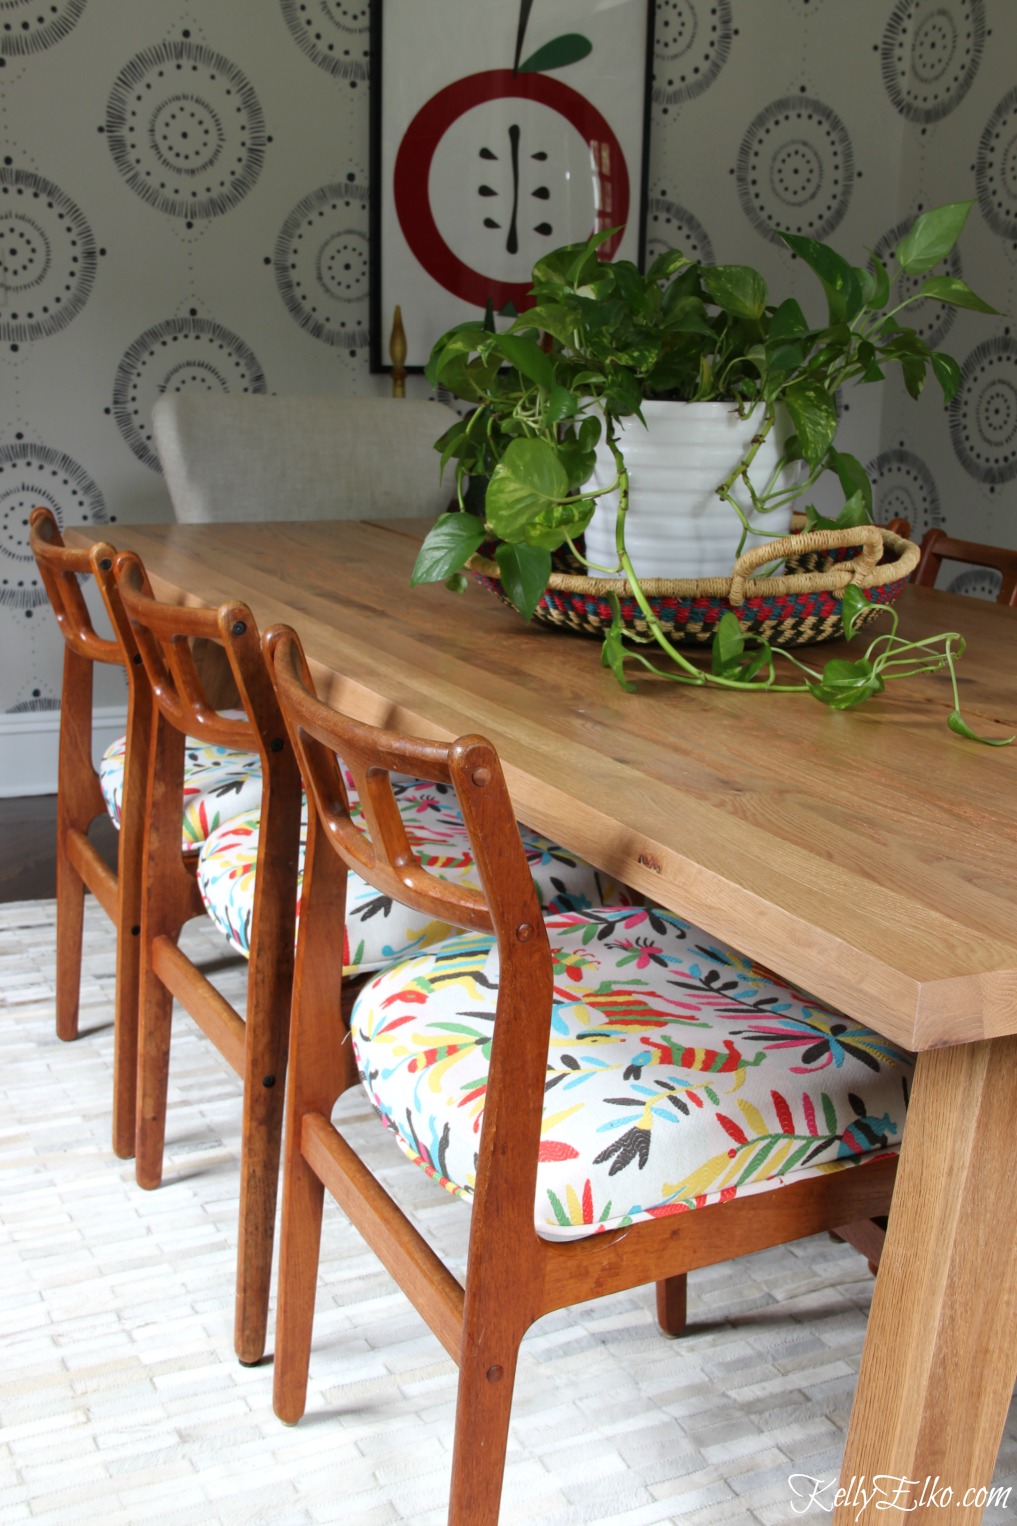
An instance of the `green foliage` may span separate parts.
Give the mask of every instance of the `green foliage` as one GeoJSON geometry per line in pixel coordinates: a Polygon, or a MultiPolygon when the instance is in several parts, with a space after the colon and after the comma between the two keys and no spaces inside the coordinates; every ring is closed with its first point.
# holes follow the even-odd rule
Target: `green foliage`
{"type": "MultiPolygon", "coordinates": [[[[814,325],[792,297],[773,303],[762,275],[748,266],[697,264],[679,251],[664,251],[644,274],[630,261],[601,259],[601,247],[616,229],[546,253],[533,268],[532,305],[500,334],[491,319],[458,325],[437,340],[425,371],[429,380],[470,404],[472,411],[437,442],[443,468],[454,460],[459,512],[441,516],[423,544],[412,581],[456,581],[482,542],[492,543],[506,594],[527,617],[539,603],[556,551],[565,546],[582,561],[578,544],[600,494],[619,490],[618,565],[640,600],[653,638],[675,665],[681,682],[776,688],[772,653],[763,643],[747,649],[733,616],[722,621],[707,676],[667,641],[643,597],[623,544],[629,482],[618,438],[618,421],[640,417],[644,400],[727,401],[744,415],[761,406],[761,423],[745,456],[717,486],[718,496],[748,525],[733,489],[748,486],[748,468],[782,408],[791,424],[782,463],[804,462],[799,481],[790,489],[779,470],[761,493],[748,487],[757,513],[806,495],[824,472],[839,482],[844,504],[834,519],[806,506],[809,528],[855,525],[871,521],[872,489],[860,461],[836,448],[838,391],[846,385],[881,382],[896,366],[911,397],[919,397],[931,371],[947,402],[957,393],[961,370],[950,356],[935,351],[899,318],[911,303],[932,300],[989,314],[997,311],[956,277],[927,275],[954,248],[972,204],[964,201],[922,213],[897,246],[895,273],[875,256],[861,269],[824,244],[789,232],[778,236],[819,280],[826,315],[814,325]],[[617,480],[597,490],[589,485],[601,439],[615,460],[617,480]],[[908,297],[893,291],[900,274],[924,279],[908,297]]],[[[837,660],[798,683],[833,708],[848,708],[880,692],[893,663],[882,648],[856,661],[837,660]]],[[[632,650],[617,615],[604,644],[604,661],[627,688],[626,659],[653,666],[644,652],[632,650]]],[[[569,34],[521,67],[557,68],[578,54],[582,39],[569,34]]],[[[850,629],[862,611],[847,598],[844,612],[850,629]]],[[[953,670],[956,645],[940,660],[953,670]]]]}

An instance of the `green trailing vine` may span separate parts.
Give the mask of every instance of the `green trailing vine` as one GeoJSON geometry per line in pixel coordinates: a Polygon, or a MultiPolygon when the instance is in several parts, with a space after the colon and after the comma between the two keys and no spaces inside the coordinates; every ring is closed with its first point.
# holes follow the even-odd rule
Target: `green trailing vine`
{"type": "MultiPolygon", "coordinates": [[[[872,523],[872,488],[861,462],[835,445],[840,388],[878,383],[897,367],[912,398],[918,398],[931,374],[949,403],[961,382],[959,365],[899,320],[910,304],[931,300],[990,314],[997,312],[958,277],[929,274],[953,250],[973,203],[961,201],[923,213],[897,245],[894,275],[873,253],[866,268],[856,267],[828,246],[799,235],[779,233],[784,243],[817,277],[826,302],[825,320],[813,326],[794,297],[772,304],[763,276],[746,265],[700,265],[676,250],[659,255],[644,275],[630,262],[601,259],[601,247],[617,230],[550,252],[533,267],[532,306],[502,333],[488,320],[457,325],[436,342],[426,370],[428,379],[468,403],[470,411],[437,441],[443,469],[454,460],[458,508],[439,517],[424,542],[411,579],[463,588],[468,562],[482,546],[491,547],[505,595],[529,619],[546,589],[556,552],[593,571],[624,576],[646,620],[646,636],[623,626],[619,597],[610,595],[615,618],[604,637],[602,659],[625,688],[635,688],[625,666],[633,663],[673,681],[751,691],[806,692],[832,708],[847,709],[881,693],[889,679],[947,670],[954,688],[953,731],[983,742],[960,716],[955,666],[965,646],[957,632],[911,642],[899,636],[896,613],[882,605],[891,622],[858,659],[831,658],[818,667],[742,631],[733,612],[721,617],[708,668],[697,665],[667,636],[635,573],[624,542],[630,486],[617,426],[650,400],[727,401],[743,416],[761,410],[752,442],[715,491],[749,531],[766,536],[765,514],[797,502],[805,511],[807,529],[847,528],[872,523]],[[615,568],[591,568],[581,542],[599,496],[617,491],[615,568]],[[777,428],[779,414],[789,421],[780,462],[761,489],[748,474],[762,443],[777,428]],[[835,478],[844,499],[835,518],[824,517],[808,499],[823,475],[835,478]],[[601,440],[615,462],[616,480],[605,487],[590,486],[601,440]],[[893,289],[902,274],[917,279],[916,289],[904,297],[893,289]],[[779,681],[777,658],[797,671],[779,681]]],[[[870,604],[855,583],[843,589],[844,634],[850,639],[870,604]]]]}

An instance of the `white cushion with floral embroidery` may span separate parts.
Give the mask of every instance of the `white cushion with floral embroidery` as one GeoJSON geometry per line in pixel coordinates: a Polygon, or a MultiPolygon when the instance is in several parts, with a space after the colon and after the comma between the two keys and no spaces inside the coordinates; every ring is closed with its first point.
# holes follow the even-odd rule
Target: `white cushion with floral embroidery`
{"type": "MultiPolygon", "coordinates": [[[[913,1058],[871,1030],[799,993],[675,916],[653,909],[607,908],[547,919],[556,975],[534,1220],[545,1239],[571,1239],[766,1189],[793,1178],[842,1169],[900,1144],[913,1058]]],[[[499,975],[498,949],[484,936],[466,934],[370,980],[356,999],[351,1026],[358,1066],[372,1102],[406,1154],[451,1192],[469,1198],[473,1193],[499,975]]]]}
{"type": "MultiPolygon", "coordinates": [[[[425,950],[458,931],[447,924],[422,917],[376,891],[353,872],[348,883],[344,959],[347,974],[381,969],[425,950]]],[[[209,915],[238,952],[248,954],[260,821],[257,809],[225,823],[206,840],[199,859],[198,882],[209,915]]],[[[469,842],[453,790],[448,786],[393,778],[393,788],[410,843],[426,868],[448,880],[476,887],[479,883],[469,842]]],[[[520,834],[542,907],[547,911],[579,910],[608,901],[632,901],[632,892],[569,851],[521,825],[520,834]]],[[[301,829],[298,914],[306,833],[306,803],[301,829]]],[[[362,815],[351,778],[347,775],[347,788],[354,819],[362,815]]]]}
{"type": "MultiPolygon", "coordinates": [[[[185,754],[182,825],[182,849],[192,853],[219,825],[240,813],[256,807],[260,800],[262,783],[261,762],[258,753],[212,746],[187,737],[185,754]]],[[[126,746],[126,737],[121,737],[108,747],[98,767],[100,784],[109,815],[118,829],[121,824],[126,746]]],[[[243,712],[228,712],[239,717],[243,712]]]]}

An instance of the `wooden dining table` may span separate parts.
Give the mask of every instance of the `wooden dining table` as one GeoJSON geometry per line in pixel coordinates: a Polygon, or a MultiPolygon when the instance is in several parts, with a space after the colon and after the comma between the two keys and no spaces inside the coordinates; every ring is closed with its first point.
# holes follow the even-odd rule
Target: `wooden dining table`
{"type": "MultiPolygon", "coordinates": [[[[874,1292],[833,1521],[886,1523],[888,1500],[919,1513],[946,1506],[952,1523],[981,1520],[1017,1372],[1017,1237],[1013,1204],[1017,1158],[1017,747],[983,747],[948,730],[953,691],[944,673],[903,679],[857,711],[833,711],[806,695],[727,692],[637,676],[636,693],[624,692],[601,661],[599,642],[524,621],[478,584],[457,597],[440,586],[410,587],[410,575],[424,525],[409,521],[97,527],[67,532],[71,545],[106,539],[139,552],[159,594],[188,602],[246,601],[262,629],[282,620],[299,630],[323,697],[361,718],[441,740],[479,731],[496,744],[519,816],[655,900],[918,1054],[892,1212],[874,1292]]],[[[902,632],[920,639],[953,628],[967,639],[957,678],[964,717],[976,731],[999,738],[1017,731],[1017,610],[909,586],[898,603],[902,632]]],[[[816,1500],[826,1510],[836,1503],[833,1483],[816,1500]]],[[[799,653],[819,661],[838,647],[799,653]]]]}

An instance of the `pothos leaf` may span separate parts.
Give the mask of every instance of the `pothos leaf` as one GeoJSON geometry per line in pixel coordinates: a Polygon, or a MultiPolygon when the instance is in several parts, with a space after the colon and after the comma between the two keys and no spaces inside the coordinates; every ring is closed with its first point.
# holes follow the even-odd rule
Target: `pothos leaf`
{"type": "Polygon", "coordinates": [[[622,688],[628,692],[636,692],[636,684],[627,678],[624,671],[624,665],[627,654],[624,644],[622,618],[620,602],[616,594],[610,593],[607,598],[612,610],[612,624],[604,635],[601,657],[602,665],[610,668],[616,680],[622,688]]]}
{"type": "Polygon", "coordinates": [[[855,661],[844,659],[831,659],[825,664],[820,682],[806,680],[806,685],[813,696],[832,709],[848,709],[883,691],[885,684],[873,664],[868,659],[862,658],[855,661]]]}
{"type": "Polygon", "coordinates": [[[722,615],[711,645],[711,667],[714,674],[724,675],[737,666],[745,645],[745,637],[736,616],[729,610],[722,615]]]}
{"type": "Polygon", "coordinates": [[[869,602],[860,588],[854,583],[849,583],[842,592],[842,616],[845,639],[850,641],[854,633],[856,623],[865,613],[869,608],[869,602]]]}
{"type": "Polygon", "coordinates": [[[976,733],[963,719],[959,710],[955,709],[948,718],[948,725],[951,730],[966,739],[992,746],[1007,746],[1015,740],[1015,734],[1005,738],[989,738],[976,733]]]}
{"type": "Polygon", "coordinates": [[[903,270],[913,276],[923,275],[948,255],[957,242],[973,202],[967,201],[931,209],[918,217],[907,234],[899,241],[896,252],[897,259],[903,270]]]}
{"type": "Polygon", "coordinates": [[[531,618],[546,588],[551,571],[551,557],[547,550],[536,546],[503,544],[497,547],[495,554],[505,594],[525,618],[531,618]]]}
{"type": "Polygon", "coordinates": [[[418,554],[411,577],[411,587],[426,582],[445,581],[457,573],[472,554],[479,548],[485,537],[484,525],[470,513],[452,512],[440,515],[426,537],[418,554]]]}
{"type": "Polygon", "coordinates": [[[491,476],[485,503],[486,518],[493,533],[502,540],[522,540],[525,526],[544,510],[568,495],[568,476],[553,446],[545,440],[528,438],[514,440],[509,444],[491,476]]]}

